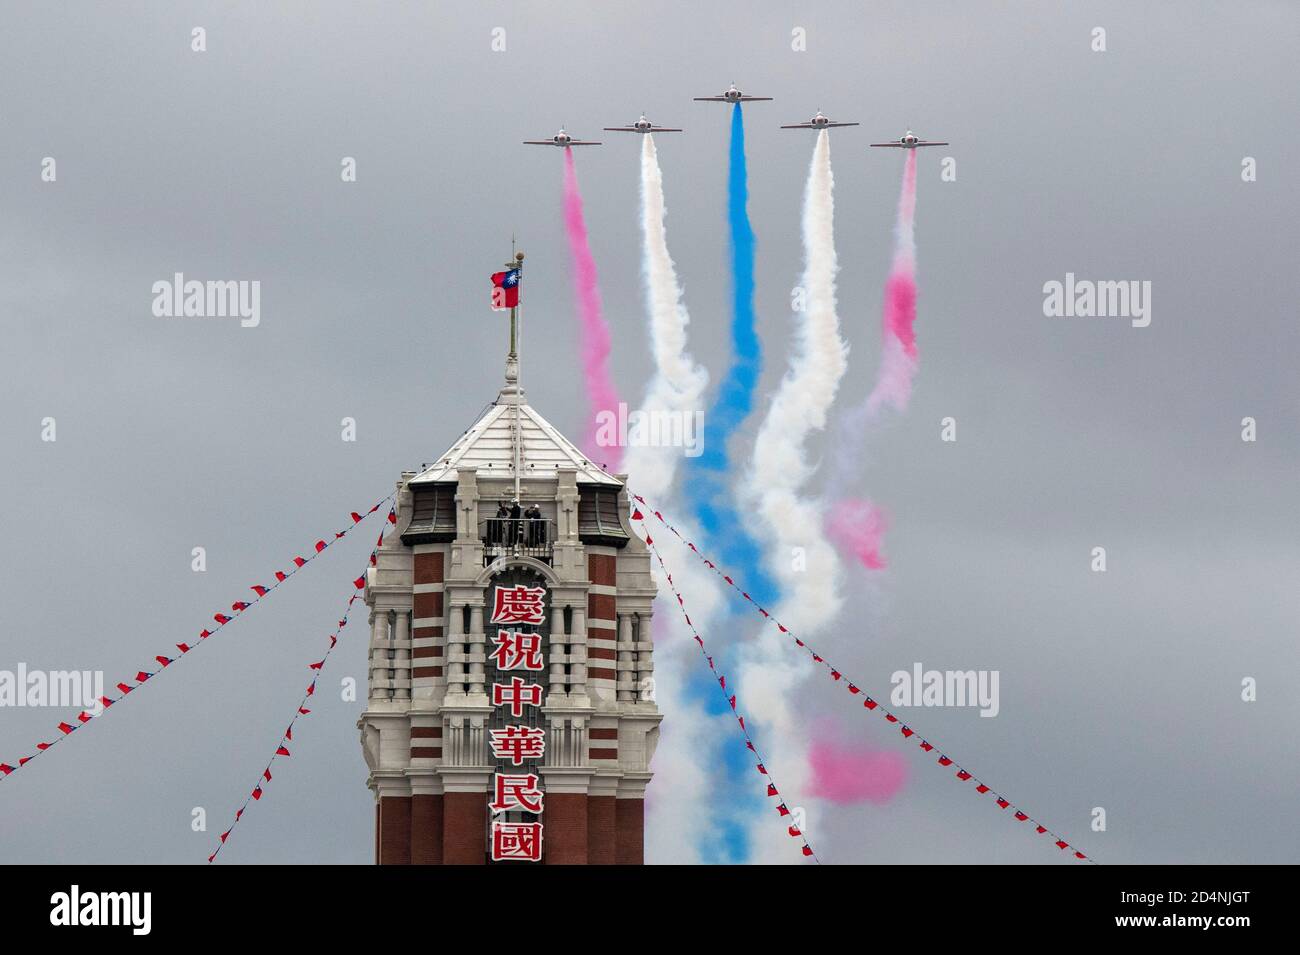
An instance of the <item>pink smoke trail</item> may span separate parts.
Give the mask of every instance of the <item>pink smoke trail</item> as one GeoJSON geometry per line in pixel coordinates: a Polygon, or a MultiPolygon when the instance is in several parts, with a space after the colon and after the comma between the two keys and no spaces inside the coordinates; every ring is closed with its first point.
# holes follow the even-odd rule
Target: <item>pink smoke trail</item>
{"type": "Polygon", "coordinates": [[[918,361],[914,324],[916,316],[916,264],[914,219],[916,200],[916,150],[908,150],[897,212],[895,252],[891,272],[886,283],[882,314],[882,357],[876,383],[866,402],[867,416],[874,416],[882,404],[888,403],[901,412],[906,410],[918,361]]]}
{"type": "Polygon", "coordinates": [[[842,552],[852,555],[868,570],[881,570],[887,565],[881,552],[887,521],[887,515],[869,500],[851,498],[838,501],[826,518],[826,528],[828,536],[842,552]]]}
{"type": "Polygon", "coordinates": [[[902,788],[906,779],[906,761],[900,753],[842,746],[823,740],[813,741],[808,758],[813,777],[807,791],[812,795],[840,805],[868,802],[882,804],[889,802],[902,788]]]}
{"type": "Polygon", "coordinates": [[[600,419],[610,416],[617,422],[620,399],[608,366],[611,343],[609,327],[604,320],[596,267],[590,248],[574,161],[571,148],[565,148],[565,159],[563,209],[568,242],[573,265],[573,280],[579,307],[581,357],[589,410],[583,441],[583,451],[588,457],[615,473],[621,469],[623,451],[615,430],[614,440],[597,440],[601,430],[600,419]]]}
{"type": "MultiPolygon", "coordinates": [[[[918,364],[915,328],[917,294],[914,216],[916,203],[916,151],[907,150],[896,220],[894,258],[884,291],[882,311],[882,348],[880,364],[874,386],[864,402],[846,414],[839,429],[839,439],[834,452],[836,483],[852,482],[860,471],[868,429],[877,419],[884,404],[901,413],[907,409],[918,364]]],[[[886,523],[883,513],[868,500],[851,498],[836,501],[823,517],[827,533],[843,553],[853,556],[868,570],[880,570],[886,566],[881,550],[886,523]]]]}

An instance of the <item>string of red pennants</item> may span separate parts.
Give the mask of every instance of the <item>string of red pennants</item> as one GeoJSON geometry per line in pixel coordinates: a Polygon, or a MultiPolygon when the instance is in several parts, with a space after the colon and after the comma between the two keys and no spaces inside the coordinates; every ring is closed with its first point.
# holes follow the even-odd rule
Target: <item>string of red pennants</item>
{"type": "Polygon", "coordinates": [[[254,585],[250,587],[256,596],[251,601],[234,601],[229,613],[219,612],[213,615],[214,624],[199,633],[196,641],[178,643],[174,645],[179,653],[171,652],[155,656],[156,668],[138,670],[134,677],[117,683],[116,688],[120,694],[117,698],[101,697],[98,714],[82,710],[73,723],[61,722],[57,727],[59,733],[48,741],[36,743],[36,752],[18,759],[17,766],[0,761],[0,780],[6,779],[19,769],[93,721],[101,720],[110,709],[164,670],[230,624],[284,583],[336,542],[347,536],[351,530],[393,498],[391,494],[362,514],[352,511],[350,524],[342,530],[334,533],[332,539],[318,539],[309,557],[295,556],[292,560],[292,568],[287,571],[275,571],[275,583],[269,586],[254,585]]]}
{"type": "MultiPolygon", "coordinates": [[[[1092,864],[1097,863],[1059,835],[990,787],[901,720],[872,697],[864,693],[856,683],[846,680],[843,673],[760,605],[729,575],[701,553],[694,543],[685,537],[641,496],[633,495],[634,500],[651,512],[660,523],[689,548],[691,552],[781,632],[787,636],[817,664],[827,671],[833,681],[843,684],[850,694],[862,697],[864,710],[881,714],[887,722],[897,726],[905,739],[916,739],[921,749],[927,753],[938,752],[937,764],[946,768],[955,768],[955,779],[973,784],[977,794],[992,796],[997,806],[1017,821],[1032,826],[1037,834],[1051,837],[1060,850],[1072,852],[1074,858],[1092,864]]],[[[684,603],[646,528],[641,508],[635,508],[632,519],[640,522],[647,544],[659,560],[693,633],[695,629],[686,612],[684,603]]],[[[696,638],[703,650],[703,643],[696,633],[696,638]]],[[[708,658],[709,666],[713,667],[713,658],[708,658]]]]}
{"type": "MultiPolygon", "coordinates": [[[[308,665],[312,677],[296,707],[293,715],[256,783],[236,813],[230,827],[219,835],[219,843],[207,859],[209,864],[214,862],[251,803],[260,800],[264,793],[264,787],[272,781],[271,765],[278,759],[291,757],[288,743],[293,742],[293,730],[299,719],[312,713],[306,704],[314,694],[320,677],[328,660],[338,643],[341,633],[347,625],[355,603],[361,599],[366,580],[364,574],[353,581],[353,591],[348,600],[344,613],[328,638],[328,645],[322,658],[308,665]]],[[[381,529],[379,537],[369,556],[368,566],[376,565],[378,548],[383,545],[384,533],[381,529]]],[[[388,523],[393,525],[397,523],[395,508],[389,508],[388,523]]]]}
{"type": "MultiPolygon", "coordinates": [[[[767,779],[766,797],[777,799],[776,810],[780,817],[790,817],[791,813],[782,796],[771,773],[753,741],[743,715],[739,712],[737,694],[735,688],[728,689],[726,676],[718,671],[714,658],[709,654],[703,639],[693,623],[685,606],[684,601],[646,527],[639,509],[633,515],[634,519],[640,521],[644,539],[660,565],[676,598],[683,617],[695,640],[701,653],[735,718],[749,750],[755,758],[757,772],[767,779]]],[[[807,838],[797,824],[792,820],[788,824],[788,835],[800,841],[803,855],[820,862],[807,838]]]]}

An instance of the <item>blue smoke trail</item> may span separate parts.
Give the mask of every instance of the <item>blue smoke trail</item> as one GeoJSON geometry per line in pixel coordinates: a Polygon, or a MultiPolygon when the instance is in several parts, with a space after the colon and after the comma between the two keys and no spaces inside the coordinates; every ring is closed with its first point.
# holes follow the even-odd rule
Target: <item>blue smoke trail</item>
{"type": "Polygon", "coordinates": [[[747,584],[750,593],[761,602],[772,603],[777,591],[762,566],[762,551],[747,532],[746,524],[734,505],[726,477],[731,468],[728,441],[751,412],[762,367],[762,350],[756,327],[754,303],[755,238],[747,212],[748,191],[742,106],[734,103],[731,122],[728,185],[728,214],[732,250],[733,316],[731,328],[733,359],[714,404],[705,418],[702,454],[690,460],[686,488],[695,517],[726,564],[747,584]]]}
{"type": "MultiPolygon", "coordinates": [[[[774,604],[777,590],[762,566],[762,551],[749,534],[745,521],[736,506],[727,479],[731,466],[728,441],[751,413],[762,368],[762,346],[757,332],[754,303],[755,237],[747,213],[748,189],[742,108],[737,102],[732,108],[728,181],[728,213],[732,258],[733,311],[731,329],[733,358],[714,403],[705,418],[702,454],[687,461],[685,495],[700,527],[723,562],[761,603],[774,604]]],[[[746,862],[751,850],[743,818],[764,808],[752,791],[753,764],[744,750],[727,746],[722,750],[722,777],[718,782],[728,790],[729,804],[716,820],[716,841],[702,847],[702,855],[709,864],[746,862]]],[[[710,715],[727,715],[725,705],[717,701],[711,678],[691,680],[689,694],[703,701],[710,715]]]]}

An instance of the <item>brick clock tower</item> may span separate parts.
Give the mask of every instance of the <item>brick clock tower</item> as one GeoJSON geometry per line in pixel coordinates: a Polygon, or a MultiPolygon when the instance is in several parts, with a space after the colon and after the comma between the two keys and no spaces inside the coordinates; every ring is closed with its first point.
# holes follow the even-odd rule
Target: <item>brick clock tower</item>
{"type": "Polygon", "coordinates": [[[371,626],[367,707],[358,724],[376,807],[375,853],[378,864],[642,864],[644,804],[660,719],[653,692],[652,602],[656,592],[648,552],[627,523],[628,503],[624,480],[602,471],[529,405],[520,387],[513,309],[505,385],[488,409],[434,464],[403,473],[398,484],[397,521],[368,573],[365,594],[371,626]]]}

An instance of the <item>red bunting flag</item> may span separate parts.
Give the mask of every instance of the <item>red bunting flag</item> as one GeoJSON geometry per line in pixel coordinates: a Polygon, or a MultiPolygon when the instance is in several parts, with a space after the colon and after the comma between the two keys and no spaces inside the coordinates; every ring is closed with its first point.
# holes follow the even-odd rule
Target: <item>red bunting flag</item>
{"type": "Polygon", "coordinates": [[[287,579],[287,575],[280,571],[276,571],[275,576],[278,582],[283,582],[287,579]]]}
{"type": "Polygon", "coordinates": [[[357,578],[354,582],[355,588],[359,590],[364,588],[365,584],[365,576],[363,575],[357,578]]]}
{"type": "Polygon", "coordinates": [[[66,735],[74,731],[75,728],[65,722],[59,723],[57,728],[66,735]]]}
{"type": "Polygon", "coordinates": [[[166,667],[172,662],[171,658],[165,656],[159,655],[154,658],[161,666],[166,667]]]}
{"type": "Polygon", "coordinates": [[[142,683],[148,680],[153,674],[150,674],[143,671],[140,671],[136,674],[135,679],[138,683],[142,683]]]}
{"type": "Polygon", "coordinates": [[[264,771],[263,776],[264,780],[268,782],[272,780],[272,776],[270,772],[269,768],[264,771]]]}
{"type": "Polygon", "coordinates": [[[318,554],[322,552],[328,545],[322,540],[318,540],[315,545],[315,549],[318,554]]]}
{"type": "MultiPolygon", "coordinates": [[[[662,514],[649,506],[643,497],[634,494],[632,498],[651,511],[664,527],[670,531],[711,570],[774,624],[781,633],[788,635],[798,647],[806,651],[814,662],[821,664],[830,674],[833,680],[838,681],[843,677],[842,673],[794,634],[782,623],[773,617],[727,574],[698,550],[695,544],[683,536],[680,531],[665,519],[662,514]]],[[[672,578],[646,527],[642,523],[641,531],[647,546],[651,548],[670,583],[672,578]]],[[[877,710],[891,723],[899,723],[899,718],[864,694],[864,709],[877,710]]],[[[926,752],[932,751],[935,746],[920,737],[917,744],[926,752]]],[[[970,780],[974,776],[960,767],[956,777],[962,781],[970,780]]],[[[906,739],[915,734],[909,726],[904,725],[899,728],[906,739]]],[[[938,761],[941,766],[953,765],[952,759],[941,754],[938,761]]],[[[1081,852],[1075,850],[1076,857],[1095,865],[1094,860],[1089,859],[1081,852]]],[[[997,797],[1001,808],[1011,807],[1010,801],[997,797]]],[[[987,785],[979,783],[976,788],[982,794],[990,791],[987,785]]],[[[848,686],[851,693],[858,694],[859,688],[849,681],[848,686]]],[[[635,517],[644,520],[641,508],[634,508],[635,517]]],[[[679,603],[684,607],[682,595],[674,588],[674,593],[679,603]]],[[[703,641],[696,632],[695,639],[703,648],[703,641]]],[[[1062,840],[1059,844],[1064,848],[1072,848],[1062,840]]],[[[1039,825],[1039,833],[1050,832],[1039,825]]],[[[1017,819],[1022,815],[1017,810],[1017,819]]]]}
{"type": "Polygon", "coordinates": [[[286,757],[291,755],[287,748],[280,744],[276,751],[276,756],[286,756],[286,757]]]}
{"type": "Polygon", "coordinates": [[[260,597],[266,596],[269,592],[268,588],[261,585],[252,585],[250,588],[260,597]]]}
{"type": "Polygon", "coordinates": [[[179,650],[183,654],[189,652],[190,648],[188,644],[183,643],[179,643],[175,645],[179,650]]]}
{"type": "Polygon", "coordinates": [[[362,516],[355,512],[351,512],[351,517],[354,523],[359,523],[364,519],[362,516]]]}
{"type": "Polygon", "coordinates": [[[254,800],[260,800],[262,794],[262,790],[260,784],[252,791],[251,795],[254,800]]]}
{"type": "Polygon", "coordinates": [[[131,693],[133,688],[128,685],[124,683],[118,683],[117,688],[125,695],[131,693]]]}
{"type": "Polygon", "coordinates": [[[212,617],[217,623],[223,626],[230,621],[231,618],[222,613],[217,613],[212,617]]]}
{"type": "Polygon", "coordinates": [[[77,718],[79,722],[83,723],[88,722],[92,718],[89,714],[84,711],[82,711],[77,718]]]}
{"type": "Polygon", "coordinates": [[[305,565],[307,561],[299,556],[293,557],[293,563],[299,568],[305,565]]]}
{"type": "Polygon", "coordinates": [[[3,772],[6,776],[15,771],[16,768],[4,763],[0,763],[0,772],[3,772]]]}

